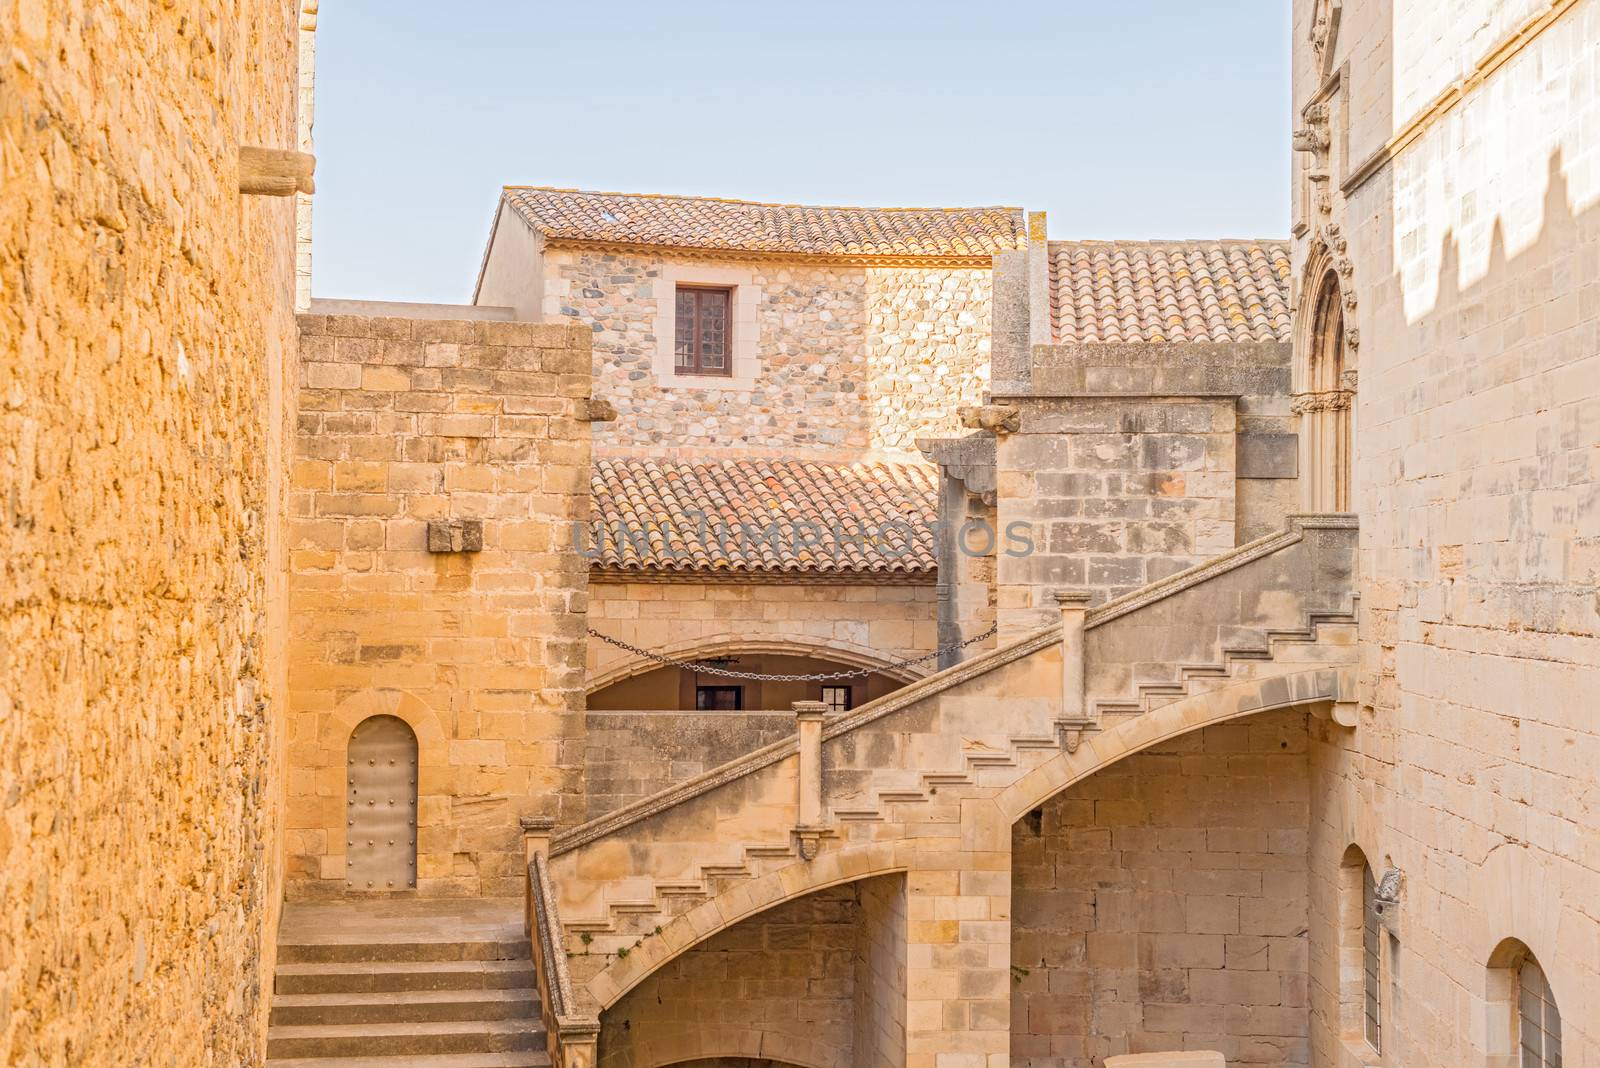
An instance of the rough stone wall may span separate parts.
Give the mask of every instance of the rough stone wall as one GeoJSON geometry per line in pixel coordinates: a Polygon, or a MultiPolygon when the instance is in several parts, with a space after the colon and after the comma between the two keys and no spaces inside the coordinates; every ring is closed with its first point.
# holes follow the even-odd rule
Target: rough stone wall
{"type": "Polygon", "coordinates": [[[847,884],[802,897],[762,913],[695,946],[648,977],[602,1016],[600,1064],[605,1068],[652,1068],[709,1058],[755,1057],[822,1068],[851,1068],[859,1063],[853,1057],[857,962],[863,929],[858,887],[847,884]]]}
{"type": "MultiPolygon", "coordinates": [[[[591,585],[590,626],[603,633],[642,648],[696,657],[746,650],[780,652],[868,665],[920,656],[936,648],[936,588],[932,585],[875,584],[845,585],[766,582],[616,582],[607,580],[591,585]]],[[[593,690],[648,665],[635,662],[631,655],[601,641],[589,642],[588,676],[593,690]]],[[[920,673],[930,673],[933,665],[928,663],[920,673]]]]}
{"type": "Polygon", "coordinates": [[[1059,610],[1049,595],[1055,587],[1089,589],[1098,604],[1232,548],[1235,543],[1235,407],[1233,399],[1065,398],[1021,401],[1021,433],[1003,435],[997,444],[997,617],[1003,636],[1046,624],[1059,610]]]}
{"type": "Polygon", "coordinates": [[[796,727],[792,713],[595,712],[587,713],[584,780],[587,818],[595,818],[795,733],[796,727]]]}
{"type": "Polygon", "coordinates": [[[873,268],[866,271],[867,315],[866,355],[871,411],[871,446],[876,449],[916,452],[915,438],[955,434],[960,428],[957,408],[980,403],[990,381],[991,271],[987,269],[929,268],[873,268]]]}
{"type": "MultiPolygon", "coordinates": [[[[1504,938],[1525,942],[1546,972],[1563,1018],[1565,1063],[1600,1064],[1600,804],[1593,777],[1600,755],[1592,698],[1600,687],[1600,502],[1600,144],[1592,135],[1600,116],[1594,69],[1600,3],[1495,2],[1354,4],[1347,1],[1331,64],[1350,65],[1330,104],[1332,196],[1302,199],[1301,263],[1320,240],[1347,262],[1347,324],[1359,331],[1354,493],[1362,524],[1362,725],[1315,744],[1313,1045],[1320,1064],[1350,1064],[1369,1054],[1360,1040],[1341,1036],[1336,881],[1344,850],[1357,844],[1378,873],[1392,865],[1403,872],[1393,987],[1385,987],[1385,1064],[1479,1064],[1513,1050],[1483,1048],[1497,1034],[1485,996],[1491,953],[1504,938]],[[1357,184],[1350,181],[1370,154],[1408,127],[1415,137],[1357,184]],[[1424,115],[1429,100],[1462,82],[1455,105],[1424,115]]],[[[1294,101],[1297,109],[1311,100],[1321,75],[1309,38],[1311,3],[1296,5],[1294,101]]]]}
{"type": "Polygon", "coordinates": [[[1218,1049],[1231,1065],[1304,1065],[1308,1063],[1306,966],[1308,778],[1305,714],[1285,711],[1207,728],[1127,757],[1053,798],[1013,827],[1012,1065],[1090,1068],[1110,1054],[1183,1049],[1218,1049]]]}
{"type": "Polygon", "coordinates": [[[301,317],[302,375],[290,534],[292,599],[289,877],[294,894],[334,894],[345,890],[345,756],[351,730],[370,714],[394,714],[408,721],[420,743],[418,891],[423,894],[521,894],[523,854],[517,818],[533,814],[582,819],[583,628],[588,570],[569,535],[588,510],[589,424],[582,418],[591,386],[588,333],[573,326],[308,314],[301,317]],[[428,523],[463,519],[482,522],[482,552],[428,552],[428,523]]]}
{"type": "Polygon", "coordinates": [[[278,882],[283,593],[276,527],[284,440],[291,425],[282,383],[293,349],[293,201],[239,195],[235,162],[239,145],[294,146],[297,4],[259,1],[113,5],[0,1],[0,560],[0,950],[0,1063],[11,1065],[259,1065],[278,882]]]}
{"type": "Polygon", "coordinates": [[[761,262],[671,260],[652,255],[546,249],[543,259],[546,320],[574,319],[593,328],[597,394],[615,404],[621,417],[595,430],[597,448],[692,452],[721,447],[783,452],[851,453],[873,448],[911,452],[914,436],[956,429],[955,407],[975,401],[987,384],[990,295],[987,269],[876,268],[761,262]],[[671,301],[676,282],[698,277],[720,284],[731,281],[756,291],[750,333],[734,337],[732,378],[661,375],[659,304],[671,301]]]}

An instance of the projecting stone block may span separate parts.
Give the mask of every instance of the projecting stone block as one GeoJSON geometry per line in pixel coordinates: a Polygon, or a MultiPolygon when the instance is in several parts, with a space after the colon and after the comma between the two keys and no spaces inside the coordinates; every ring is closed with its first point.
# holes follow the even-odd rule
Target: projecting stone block
{"type": "Polygon", "coordinates": [[[480,552],[483,548],[483,525],[481,520],[442,520],[429,522],[427,528],[427,549],[432,553],[480,552]]]}

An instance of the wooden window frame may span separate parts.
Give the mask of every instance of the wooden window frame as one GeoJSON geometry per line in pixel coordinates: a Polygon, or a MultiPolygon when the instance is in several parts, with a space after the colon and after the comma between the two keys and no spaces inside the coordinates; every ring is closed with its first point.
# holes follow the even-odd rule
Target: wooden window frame
{"type": "Polygon", "coordinates": [[[696,711],[744,711],[744,687],[740,685],[696,685],[696,711]],[[702,706],[701,693],[729,691],[734,694],[734,709],[721,709],[702,706]]]}
{"type": "Polygon", "coordinates": [[[821,699],[824,703],[829,705],[828,712],[841,711],[851,711],[854,706],[854,700],[853,687],[849,685],[826,685],[821,688],[821,699]],[[835,709],[828,701],[828,690],[844,690],[844,704],[842,709],[835,709]]]}
{"type": "Polygon", "coordinates": [[[684,375],[731,378],[733,374],[736,304],[734,286],[677,282],[674,287],[673,297],[674,323],[673,333],[674,373],[684,375]],[[702,365],[700,294],[719,293],[725,299],[724,356],[722,368],[707,368],[702,365]],[[678,312],[678,296],[686,291],[696,294],[694,313],[692,318],[691,339],[692,364],[687,366],[678,363],[677,336],[683,325],[678,312]]]}

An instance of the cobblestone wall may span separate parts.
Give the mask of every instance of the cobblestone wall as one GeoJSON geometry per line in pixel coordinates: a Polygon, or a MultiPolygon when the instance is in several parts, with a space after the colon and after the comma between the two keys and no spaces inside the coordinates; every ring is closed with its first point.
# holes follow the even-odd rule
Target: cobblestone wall
{"type": "MultiPolygon", "coordinates": [[[[1537,955],[1563,1017],[1565,1064],[1600,1062],[1600,807],[1593,775],[1600,758],[1593,697],[1600,688],[1600,551],[1600,144],[1592,135],[1600,114],[1594,69],[1600,2],[1351,3],[1347,0],[1328,66],[1345,72],[1327,101],[1332,158],[1303,163],[1332,172],[1330,195],[1302,198],[1301,264],[1324,243],[1345,286],[1346,325],[1357,330],[1354,499],[1361,518],[1361,725],[1352,733],[1324,730],[1312,753],[1315,772],[1313,1038],[1320,1064],[1372,1056],[1349,1029],[1349,985],[1340,990],[1338,865],[1354,844],[1379,874],[1391,866],[1403,873],[1395,958],[1383,990],[1384,1064],[1483,1064],[1515,1059],[1515,1034],[1486,998],[1495,947],[1514,937],[1537,955]],[[1403,131],[1408,135],[1390,159],[1370,156],[1403,131]],[[1449,107],[1428,106],[1448,91],[1449,107]]],[[[1310,103],[1324,75],[1311,41],[1309,2],[1295,12],[1295,107],[1310,103]]]]}
{"type": "Polygon", "coordinates": [[[844,452],[874,448],[913,451],[913,437],[956,430],[956,406],[975,402],[987,384],[990,310],[989,270],[877,268],[756,262],[667,260],[646,255],[548,249],[544,254],[545,317],[577,319],[594,330],[596,391],[616,406],[621,416],[596,432],[596,446],[667,450],[719,447],[844,452]],[[666,311],[678,281],[735,286],[735,319],[748,315],[748,328],[734,331],[732,376],[676,376],[661,353],[666,311]]]}
{"type": "Polygon", "coordinates": [[[588,332],[567,326],[328,315],[301,316],[302,374],[290,536],[293,614],[288,859],[292,893],[333,895],[346,889],[346,753],[352,729],[371,714],[406,719],[419,741],[417,890],[424,895],[521,894],[523,855],[517,817],[536,814],[581,821],[584,627],[587,569],[569,534],[588,511],[589,424],[582,418],[591,386],[588,332]],[[481,522],[481,552],[429,552],[429,522],[449,520],[481,522]]]}
{"type": "Polygon", "coordinates": [[[236,160],[239,146],[295,147],[297,3],[256,1],[110,4],[0,1],[0,571],[0,1063],[11,1065],[259,1065],[278,882],[283,597],[277,521],[283,446],[291,425],[283,386],[294,348],[294,201],[239,195],[236,160]]]}
{"type": "Polygon", "coordinates": [[[1087,1067],[1117,1053],[1186,1049],[1218,1049],[1231,1065],[1307,1065],[1307,737],[1304,713],[1275,713],[1198,731],[1129,757],[1055,797],[1013,828],[1012,1064],[1087,1067]]]}

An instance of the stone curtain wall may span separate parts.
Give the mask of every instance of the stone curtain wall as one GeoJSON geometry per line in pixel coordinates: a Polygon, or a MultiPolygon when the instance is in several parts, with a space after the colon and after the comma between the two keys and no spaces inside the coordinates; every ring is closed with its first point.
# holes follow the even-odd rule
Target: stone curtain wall
{"type": "Polygon", "coordinates": [[[0,1062],[9,1065],[259,1065],[277,898],[283,606],[277,526],[283,447],[290,426],[282,379],[293,355],[293,201],[239,195],[235,164],[239,145],[295,146],[296,3],[117,4],[0,2],[0,500],[0,920],[0,1062]]]}
{"type": "Polygon", "coordinates": [[[418,890],[425,894],[521,894],[523,853],[517,817],[536,814],[582,819],[583,649],[587,569],[571,540],[572,525],[588,516],[589,423],[581,420],[591,389],[589,333],[576,327],[516,323],[302,315],[302,383],[290,530],[292,599],[289,875],[296,894],[334,894],[345,889],[345,754],[351,730],[366,716],[382,713],[406,718],[420,741],[418,890]],[[482,552],[430,553],[426,545],[429,520],[481,519],[482,552]]]}
{"type": "Polygon", "coordinates": [[[602,1068],[644,1068],[719,1057],[756,1057],[823,1068],[851,1068],[862,1063],[852,1056],[860,943],[866,930],[857,885],[847,884],[802,897],[764,912],[697,945],[652,974],[603,1014],[600,1047],[602,1068]]]}
{"type": "Polygon", "coordinates": [[[586,818],[595,818],[794,734],[797,726],[792,713],[631,711],[617,712],[589,711],[586,718],[585,771],[586,818]]]}
{"type": "MultiPolygon", "coordinates": [[[[1312,751],[1316,771],[1314,1049],[1324,1064],[1356,1055],[1342,1037],[1336,924],[1338,865],[1349,845],[1358,845],[1378,874],[1391,865],[1403,871],[1395,988],[1385,991],[1389,1064],[1474,1064],[1512,1051],[1483,1049],[1491,1015],[1484,999],[1490,954],[1503,939],[1518,938],[1536,954],[1562,1011],[1566,1063],[1600,1063],[1600,856],[1594,769],[1600,762],[1594,695],[1600,691],[1600,462],[1600,145],[1591,134],[1600,118],[1594,63],[1600,2],[1398,3],[1389,8],[1346,2],[1331,65],[1351,67],[1331,100],[1333,194],[1325,209],[1312,198],[1304,202],[1300,263],[1321,240],[1348,260],[1346,322],[1360,332],[1354,424],[1356,504],[1362,519],[1362,725],[1352,734],[1330,731],[1312,751]],[[1466,78],[1460,102],[1416,127],[1416,140],[1344,196],[1343,180],[1443,91],[1466,78]],[[1482,66],[1505,38],[1527,29],[1499,67],[1482,66]]],[[[1310,37],[1311,4],[1296,6],[1294,100],[1299,110],[1322,78],[1310,37]]]]}
{"type": "Polygon", "coordinates": [[[997,616],[1004,635],[1046,624],[1060,611],[1049,595],[1059,586],[1091,590],[1098,604],[1226,551],[1235,545],[1235,415],[1233,399],[1052,398],[1021,401],[1021,432],[1002,436],[997,444],[998,496],[997,616]],[[1026,552],[1021,537],[1032,544],[1026,552]]]}
{"type": "Polygon", "coordinates": [[[990,381],[991,271],[987,269],[913,268],[873,268],[866,271],[868,328],[866,344],[873,448],[916,453],[915,439],[953,435],[961,432],[957,408],[980,403],[990,381]]]}
{"type": "Polygon", "coordinates": [[[855,1044],[851,1063],[858,1068],[895,1068],[905,1062],[907,990],[906,936],[909,913],[905,879],[899,875],[867,879],[858,883],[861,918],[856,965],[855,1044]]]}
{"type": "Polygon", "coordinates": [[[1012,1065],[1089,1068],[1111,1054],[1183,1049],[1222,1051],[1229,1065],[1307,1065],[1307,737],[1304,713],[1275,713],[1201,730],[1126,758],[1060,794],[1013,827],[1012,1065]]]}
{"type": "Polygon", "coordinates": [[[619,419],[596,428],[595,443],[601,448],[635,448],[657,456],[666,451],[730,447],[787,452],[853,453],[872,448],[914,452],[913,437],[956,431],[956,406],[975,402],[987,384],[990,297],[989,270],[870,268],[764,262],[666,260],[646,255],[554,250],[544,252],[545,316],[588,323],[594,334],[596,394],[615,404],[619,419]],[[693,282],[697,269],[720,285],[719,271],[736,270],[757,290],[755,350],[734,343],[734,380],[705,376],[663,382],[655,369],[659,347],[657,301],[671,301],[676,279],[693,282]]]}

